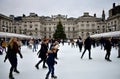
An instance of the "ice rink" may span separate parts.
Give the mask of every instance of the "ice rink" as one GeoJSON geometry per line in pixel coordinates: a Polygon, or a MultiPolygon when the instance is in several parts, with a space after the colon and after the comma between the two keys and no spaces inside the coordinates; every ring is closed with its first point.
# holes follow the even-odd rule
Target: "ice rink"
{"type": "MultiPolygon", "coordinates": [[[[112,62],[109,62],[104,59],[104,58],[106,51],[102,50],[101,49],[100,47],[92,48],[91,52],[92,54],[92,58],[94,59],[90,60],[88,58],[88,52],[87,50],[82,60],[80,57],[83,51],[83,49],[80,53],[78,47],[73,47],[73,48],[66,43],[63,47],[61,44],[59,49],[60,49],[58,53],[58,57],[59,59],[57,60],[58,64],[56,65],[55,66],[55,74],[58,78],[56,79],[120,79],[120,58],[117,58],[117,54],[118,52],[116,48],[112,48],[111,54],[111,58],[112,62]]],[[[15,79],[45,79],[46,74],[48,71],[48,69],[43,69],[42,66],[42,62],[39,66],[39,70],[38,71],[35,67],[35,64],[40,60],[37,55],[37,52],[32,52],[32,49],[30,49],[26,46],[22,46],[22,50],[21,51],[23,55],[23,59],[20,59],[19,54],[18,57],[18,69],[20,72],[20,74],[14,73],[13,72],[13,77],[14,75],[15,79]]],[[[10,64],[7,59],[6,63],[2,62],[4,61],[5,53],[2,55],[0,55],[0,79],[9,79],[8,74],[9,74],[10,64]]],[[[39,47],[40,49],[40,46],[39,47]]]]}

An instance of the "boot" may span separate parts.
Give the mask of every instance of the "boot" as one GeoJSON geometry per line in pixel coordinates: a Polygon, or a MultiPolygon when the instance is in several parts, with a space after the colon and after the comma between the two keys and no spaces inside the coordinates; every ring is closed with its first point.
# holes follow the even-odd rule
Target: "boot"
{"type": "Polygon", "coordinates": [[[89,57],[90,60],[93,58],[89,57]]]}
{"type": "Polygon", "coordinates": [[[43,68],[47,68],[47,66],[43,66],[43,68]]]}
{"type": "Polygon", "coordinates": [[[45,79],[49,79],[47,75],[45,78],[45,79]]]}
{"type": "Polygon", "coordinates": [[[16,69],[13,71],[19,74],[20,72],[16,69]]]}
{"type": "Polygon", "coordinates": [[[58,77],[54,75],[53,75],[50,77],[56,79],[58,77]]]}
{"type": "Polygon", "coordinates": [[[13,75],[12,74],[11,72],[9,75],[9,79],[14,79],[13,75]]]}
{"type": "Polygon", "coordinates": [[[47,66],[45,66],[46,61],[44,59],[43,64],[43,68],[47,68],[47,66]]]}
{"type": "Polygon", "coordinates": [[[39,69],[38,65],[35,65],[36,69],[39,69]]]}
{"type": "Polygon", "coordinates": [[[107,61],[111,62],[113,61],[109,59],[107,61]]]}

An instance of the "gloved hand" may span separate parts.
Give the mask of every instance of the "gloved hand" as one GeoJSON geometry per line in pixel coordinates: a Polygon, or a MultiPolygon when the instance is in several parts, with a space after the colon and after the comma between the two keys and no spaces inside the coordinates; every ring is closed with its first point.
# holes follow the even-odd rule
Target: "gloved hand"
{"type": "Polygon", "coordinates": [[[55,64],[57,64],[57,61],[55,61],[55,64]]]}
{"type": "Polygon", "coordinates": [[[4,59],[4,62],[6,62],[6,59],[4,59]]]}
{"type": "Polygon", "coordinates": [[[20,58],[23,58],[22,54],[21,56],[20,54],[20,58]]]}

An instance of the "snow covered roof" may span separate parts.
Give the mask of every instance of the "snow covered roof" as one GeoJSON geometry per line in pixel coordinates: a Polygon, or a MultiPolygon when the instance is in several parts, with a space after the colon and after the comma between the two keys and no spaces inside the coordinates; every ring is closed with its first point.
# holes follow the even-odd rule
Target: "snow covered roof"
{"type": "Polygon", "coordinates": [[[90,36],[91,38],[95,38],[106,37],[120,37],[120,31],[113,31],[115,32],[110,32],[98,34],[95,34],[90,36]]]}
{"type": "Polygon", "coordinates": [[[28,36],[23,34],[18,34],[12,33],[0,32],[0,37],[12,37],[25,38],[32,38],[32,36],[28,36]]]}

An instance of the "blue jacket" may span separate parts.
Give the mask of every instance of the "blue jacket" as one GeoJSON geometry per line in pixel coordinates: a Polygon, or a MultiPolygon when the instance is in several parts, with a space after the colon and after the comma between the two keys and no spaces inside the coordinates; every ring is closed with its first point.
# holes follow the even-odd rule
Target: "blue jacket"
{"type": "Polygon", "coordinates": [[[48,53],[47,64],[50,65],[54,65],[55,61],[55,54],[53,53],[48,53]]]}

